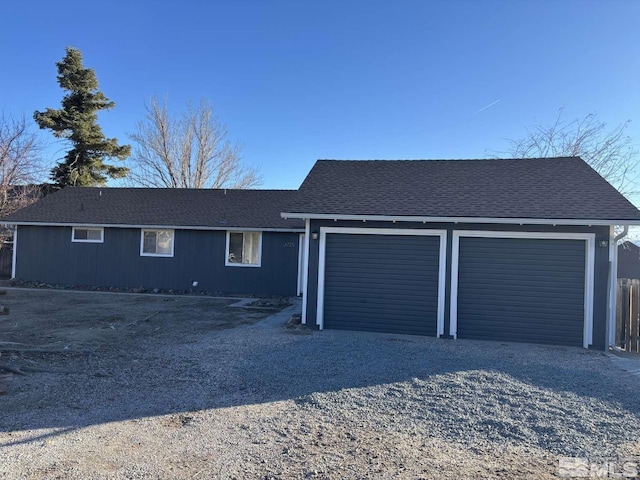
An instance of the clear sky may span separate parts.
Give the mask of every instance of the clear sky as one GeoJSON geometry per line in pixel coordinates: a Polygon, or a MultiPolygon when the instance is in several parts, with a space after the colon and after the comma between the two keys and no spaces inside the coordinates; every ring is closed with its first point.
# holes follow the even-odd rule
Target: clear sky
{"type": "MultiPolygon", "coordinates": [[[[62,59],[66,45],[82,50],[85,66],[95,69],[102,90],[117,106],[99,117],[105,135],[125,141],[143,116],[144,102],[153,95],[167,95],[172,108],[180,110],[188,99],[207,98],[214,104],[218,118],[227,124],[230,138],[242,142],[244,162],[260,166],[266,188],[297,188],[316,159],[484,158],[507,147],[505,139],[521,137],[533,123],[551,123],[562,106],[568,120],[594,112],[612,127],[631,118],[630,134],[640,144],[640,0],[527,1],[329,0],[205,0],[91,1],[9,0],[3,3],[0,19],[1,43],[0,110],[30,118],[34,110],[58,107],[63,94],[56,82],[56,62],[62,59]]],[[[52,147],[46,150],[52,161],[65,155],[52,147]]]]}

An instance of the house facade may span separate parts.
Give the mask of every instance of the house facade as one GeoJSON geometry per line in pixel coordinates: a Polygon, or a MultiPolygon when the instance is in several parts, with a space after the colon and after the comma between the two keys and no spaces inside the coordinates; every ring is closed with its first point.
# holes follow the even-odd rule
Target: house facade
{"type": "Polygon", "coordinates": [[[239,294],[292,296],[298,294],[300,285],[299,262],[303,222],[282,219],[279,214],[284,205],[292,200],[293,191],[261,190],[226,190],[80,188],[68,187],[4,219],[15,225],[13,275],[17,279],[43,282],[48,284],[213,292],[239,294]]]}
{"type": "Polygon", "coordinates": [[[360,161],[318,160],[298,190],[227,190],[66,188],[6,218],[3,223],[16,225],[13,277],[54,284],[273,295],[303,295],[302,322],[311,328],[416,334],[442,338],[526,342],[603,349],[614,343],[618,243],[630,225],[640,225],[640,211],[578,157],[549,159],[360,161]]]}
{"type": "Polygon", "coordinates": [[[318,161],[301,186],[296,203],[282,216],[306,221],[303,321],[312,327],[430,335],[435,337],[541,343],[603,349],[612,343],[615,303],[616,225],[638,224],[640,212],[579,158],[546,159],[431,161],[318,161]]]}

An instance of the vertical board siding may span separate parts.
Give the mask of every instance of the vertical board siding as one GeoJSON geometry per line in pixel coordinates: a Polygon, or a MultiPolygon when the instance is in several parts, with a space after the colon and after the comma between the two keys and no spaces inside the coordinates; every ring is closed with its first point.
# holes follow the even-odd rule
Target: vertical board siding
{"type": "Polygon", "coordinates": [[[583,346],[585,273],[585,240],[478,238],[461,237],[458,280],[458,338],[556,344],[578,346],[583,346]]]}
{"type": "Polygon", "coordinates": [[[324,296],[324,328],[414,334],[435,336],[437,327],[439,260],[439,236],[337,234],[329,233],[326,237],[325,287],[324,296]]]}
{"type": "Polygon", "coordinates": [[[225,266],[226,242],[226,231],[175,230],[174,245],[174,257],[153,257],[140,255],[140,229],[118,228],[104,228],[104,243],[71,243],[71,227],[33,227],[21,226],[17,258],[17,279],[64,285],[83,285],[107,287],[183,290],[191,290],[193,281],[198,281],[197,291],[228,293],[277,295],[291,296],[296,295],[299,233],[279,232],[263,232],[261,267],[225,266]]]}

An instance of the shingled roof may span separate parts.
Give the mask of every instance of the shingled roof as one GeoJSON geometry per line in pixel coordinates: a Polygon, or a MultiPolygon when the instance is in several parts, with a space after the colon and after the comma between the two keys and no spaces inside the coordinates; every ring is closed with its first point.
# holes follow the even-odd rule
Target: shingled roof
{"type": "Polygon", "coordinates": [[[188,227],[201,227],[215,229],[239,228],[274,229],[304,229],[302,221],[294,219],[284,219],[279,215],[292,200],[297,191],[290,190],[176,189],[114,188],[67,187],[57,192],[49,195],[32,205],[1,219],[2,223],[31,224],[59,224],[188,227]]]}
{"type": "Polygon", "coordinates": [[[297,217],[348,216],[403,216],[428,218],[540,219],[606,220],[640,222],[640,211],[579,157],[562,158],[462,160],[369,160],[362,161],[318,160],[299,189],[299,194],[284,214],[297,217]]]}

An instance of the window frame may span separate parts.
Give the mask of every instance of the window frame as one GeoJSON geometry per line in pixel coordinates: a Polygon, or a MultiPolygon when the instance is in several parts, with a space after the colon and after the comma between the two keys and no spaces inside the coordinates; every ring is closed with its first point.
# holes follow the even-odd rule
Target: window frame
{"type": "Polygon", "coordinates": [[[87,227],[73,226],[72,229],[72,233],[71,237],[72,243],[104,243],[104,227],[87,227]],[[79,230],[87,230],[87,231],[91,230],[100,232],[100,239],[75,239],[75,233],[79,230]]]}
{"type": "Polygon", "coordinates": [[[225,266],[238,267],[246,267],[257,268],[261,267],[262,257],[262,249],[263,233],[262,231],[240,230],[230,230],[226,232],[225,264],[225,266]],[[244,234],[258,234],[258,259],[257,263],[230,262],[229,259],[230,235],[233,234],[243,234],[243,248],[244,246],[244,234]]]}
{"type": "Polygon", "coordinates": [[[153,257],[159,257],[170,258],[174,257],[175,241],[175,230],[173,229],[142,228],[140,230],[140,256],[153,257]],[[144,240],[146,232],[156,232],[156,252],[157,250],[157,234],[160,232],[169,232],[171,239],[171,252],[167,254],[163,253],[150,253],[144,252],[144,240]]]}

